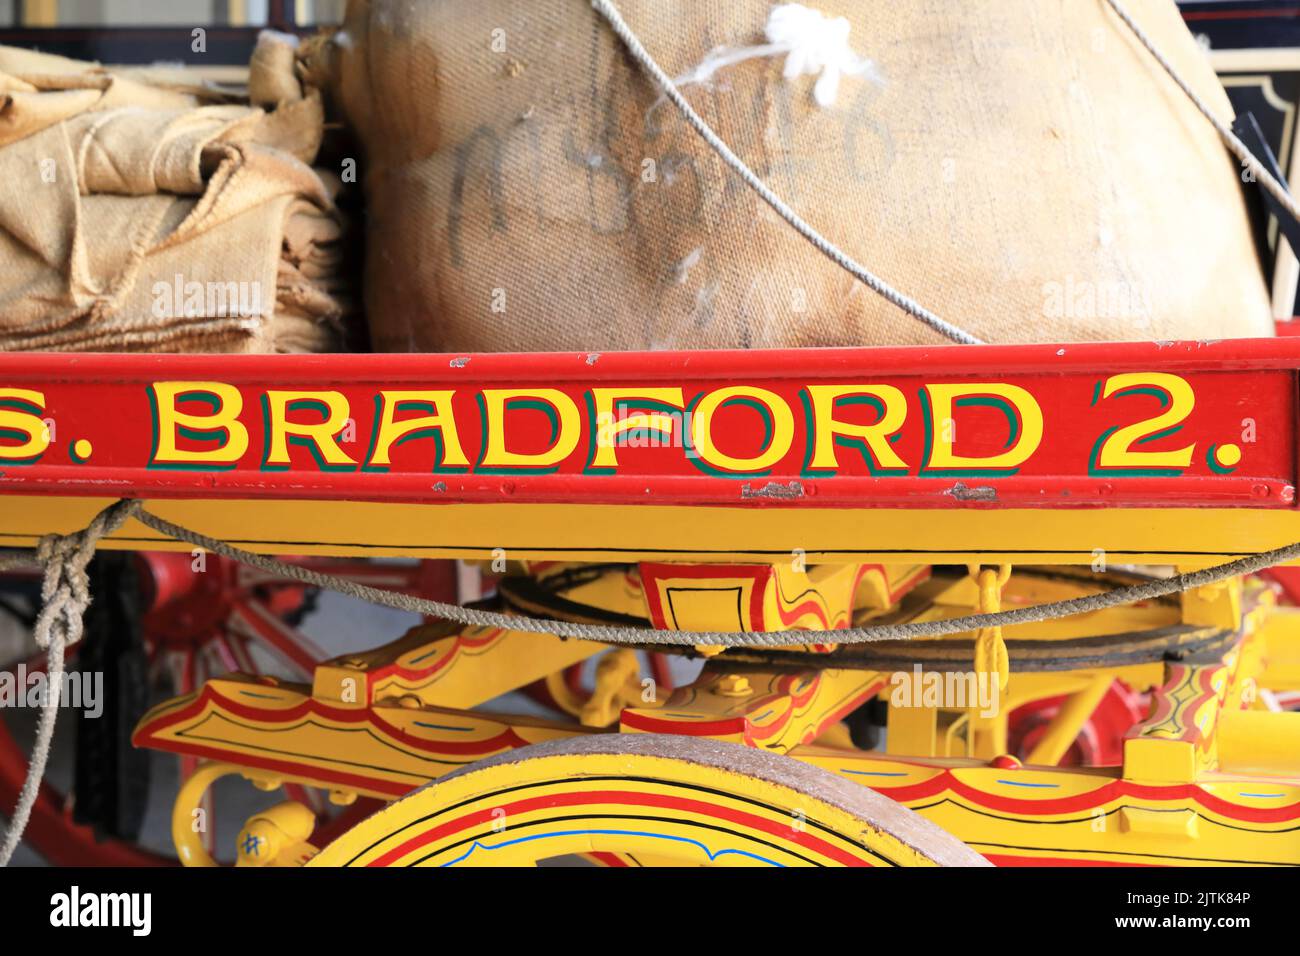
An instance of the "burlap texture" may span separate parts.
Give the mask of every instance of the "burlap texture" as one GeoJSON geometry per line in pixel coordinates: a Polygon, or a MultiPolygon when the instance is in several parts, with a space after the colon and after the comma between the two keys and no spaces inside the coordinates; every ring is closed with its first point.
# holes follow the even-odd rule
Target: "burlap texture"
{"type": "MultiPolygon", "coordinates": [[[[363,176],[368,204],[367,308],[376,349],[405,351],[766,347],[932,343],[938,336],[884,302],[813,250],[732,174],[653,88],[585,0],[351,0],[343,30],[326,48],[338,102],[365,145],[363,176]]],[[[1270,335],[1270,310],[1243,203],[1238,169],[1209,125],[1101,0],[815,0],[812,7],[851,19],[853,49],[875,61],[882,81],[846,77],[834,108],[821,110],[811,101],[812,78],[784,80],[780,58],[747,61],[685,90],[690,101],[745,161],[812,224],[883,278],[955,324],[993,342],[1163,339],[1270,335]]],[[[759,44],[770,5],[762,0],[620,0],[622,14],[671,76],[683,75],[716,47],[759,44]]],[[[1222,88],[1170,0],[1128,0],[1133,14],[1222,117],[1232,116],[1222,88]]]]}
{"type": "Polygon", "coordinates": [[[99,66],[0,46],[0,178],[8,185],[0,194],[0,350],[302,351],[337,347],[348,294],[339,277],[341,222],[332,197],[338,182],[308,166],[321,144],[323,117],[320,93],[297,85],[292,47],[268,36],[250,70],[250,88],[269,111],[204,86],[176,70],[107,71],[99,66]],[[283,105],[271,102],[270,93],[285,95],[292,86],[297,92],[283,105]]]}

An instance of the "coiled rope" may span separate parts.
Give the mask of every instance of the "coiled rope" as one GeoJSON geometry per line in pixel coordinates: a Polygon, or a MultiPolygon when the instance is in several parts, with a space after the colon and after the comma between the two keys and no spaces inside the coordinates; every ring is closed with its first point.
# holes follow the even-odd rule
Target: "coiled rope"
{"type": "Polygon", "coordinates": [[[138,502],[124,499],[100,512],[84,530],[67,535],[50,535],[41,539],[35,551],[28,556],[7,557],[0,562],[0,570],[34,562],[43,568],[41,595],[42,605],[33,630],[35,642],[46,654],[47,691],[42,706],[30,763],[15,809],[0,845],[0,866],[7,866],[18,846],[38,796],[50,752],[62,688],[66,648],[79,641],[83,633],[83,615],[91,600],[86,568],[100,539],[115,532],[140,507],[138,502]]]}

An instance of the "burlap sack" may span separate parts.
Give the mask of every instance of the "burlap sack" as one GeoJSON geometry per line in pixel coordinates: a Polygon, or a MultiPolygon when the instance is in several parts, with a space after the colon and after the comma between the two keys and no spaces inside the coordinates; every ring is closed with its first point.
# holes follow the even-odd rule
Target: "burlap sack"
{"type": "MultiPolygon", "coordinates": [[[[955,324],[993,342],[1159,339],[1271,335],[1270,309],[1241,197],[1239,170],[1209,125],[1101,0],[813,0],[812,7],[851,20],[851,47],[875,63],[880,79],[845,77],[833,108],[821,109],[812,100],[813,78],[783,79],[781,58],[751,59],[685,88],[689,100],[747,163],[812,224],[883,278],[955,324]]],[[[339,103],[365,144],[363,176],[368,202],[367,304],[375,348],[383,350],[494,350],[770,347],[936,342],[936,335],[888,305],[808,246],[722,164],[642,74],[586,0],[351,0],[343,30],[329,47],[339,103]]],[[[714,47],[759,45],[771,5],[763,0],[619,0],[626,19],[670,76],[687,75],[714,47]]],[[[1224,91],[1169,0],[1127,0],[1133,15],[1222,117],[1232,116],[1224,91]]]]}
{"type": "Polygon", "coordinates": [[[95,65],[0,46],[0,178],[9,186],[0,192],[0,350],[315,351],[337,347],[347,290],[340,287],[341,223],[333,201],[338,180],[309,168],[322,140],[323,112],[319,92],[300,88],[291,44],[272,35],[264,38],[250,70],[249,96],[267,110],[198,83],[177,70],[108,71],[95,65]]]}

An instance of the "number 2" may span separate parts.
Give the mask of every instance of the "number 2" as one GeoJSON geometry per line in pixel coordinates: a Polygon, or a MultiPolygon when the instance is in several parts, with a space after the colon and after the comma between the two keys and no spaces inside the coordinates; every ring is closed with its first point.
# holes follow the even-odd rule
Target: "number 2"
{"type": "Polygon", "coordinates": [[[1137,451],[1132,446],[1175,434],[1195,407],[1195,394],[1188,382],[1180,376],[1166,373],[1146,372],[1115,375],[1106,380],[1100,397],[1139,395],[1154,395],[1165,408],[1160,415],[1130,425],[1114,427],[1105,433],[1093,453],[1092,469],[1112,472],[1117,469],[1131,472],[1135,470],[1148,473],[1158,469],[1178,472],[1190,466],[1196,443],[1171,451],[1137,451]]]}

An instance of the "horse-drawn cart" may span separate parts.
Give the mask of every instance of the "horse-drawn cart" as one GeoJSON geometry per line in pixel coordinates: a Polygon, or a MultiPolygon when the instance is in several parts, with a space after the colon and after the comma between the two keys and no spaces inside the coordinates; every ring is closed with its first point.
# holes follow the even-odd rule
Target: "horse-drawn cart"
{"type": "MultiPolygon", "coordinates": [[[[290,785],[298,796],[248,820],[236,844],[240,864],[495,865],[581,854],[606,864],[1300,863],[1300,714],[1286,710],[1287,693],[1300,688],[1300,619],[1258,571],[1296,558],[1300,342],[1284,339],[1221,342],[749,352],[379,356],[0,356],[0,534],[6,547],[31,548],[52,534],[104,549],[191,552],[193,567],[226,568],[245,560],[264,581],[328,587],[430,616],[405,636],[359,634],[346,656],[303,665],[299,681],[231,669],[152,709],[135,728],[136,745],[177,753],[193,763],[173,810],[173,836],[184,863],[212,863],[202,799],[214,779],[239,774],[264,790],[290,785]],[[356,558],[480,561],[499,576],[495,597],[459,608],[437,600],[447,589],[356,558]],[[375,800],[323,840],[304,794],[319,788],[340,806],[375,800]],[[487,711],[479,705],[523,687],[543,691],[554,719],[487,711]],[[1119,689],[1150,696],[1137,721],[1102,721],[1119,689]],[[663,654],[704,659],[695,681],[669,691],[663,654]],[[1116,766],[1075,766],[1087,741],[1122,757],[1116,766]],[[1037,714],[1032,742],[1010,716],[1037,714]],[[323,556],[349,559],[334,578],[323,556]]],[[[74,562],[46,542],[47,571],[74,562]]]]}

